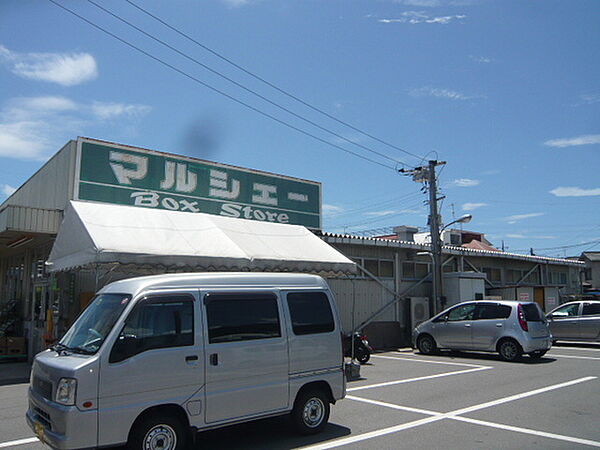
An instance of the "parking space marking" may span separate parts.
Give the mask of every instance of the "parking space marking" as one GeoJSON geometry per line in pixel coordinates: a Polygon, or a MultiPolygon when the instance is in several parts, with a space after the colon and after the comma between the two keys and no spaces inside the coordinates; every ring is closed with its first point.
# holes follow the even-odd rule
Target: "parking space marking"
{"type": "Polygon", "coordinates": [[[551,357],[564,358],[580,359],[589,360],[600,360],[600,358],[598,357],[579,356],[573,355],[552,354],[551,354],[547,355],[551,357]]]}
{"type": "Polygon", "coordinates": [[[0,448],[4,448],[14,446],[22,445],[37,442],[39,442],[38,438],[32,437],[34,438],[29,438],[11,441],[0,443],[0,448]]]}
{"type": "Polygon", "coordinates": [[[363,386],[359,386],[347,389],[347,392],[351,392],[361,390],[377,388],[381,387],[407,383],[426,380],[450,376],[469,373],[474,372],[491,369],[491,367],[483,366],[464,370],[449,372],[438,374],[425,376],[406,379],[402,379],[393,381],[378,383],[370,385],[363,386]]]}
{"type": "MultiPolygon", "coordinates": [[[[330,442],[303,447],[302,450],[323,450],[342,446],[366,440],[420,426],[445,419],[456,419],[458,415],[474,412],[483,409],[518,400],[536,395],[554,390],[597,379],[596,375],[581,378],[514,395],[456,410],[445,413],[436,413],[433,416],[390,427],[345,438],[337,439],[330,442]]],[[[480,421],[479,426],[486,422],[480,421]]]]}
{"type": "Polygon", "coordinates": [[[529,429],[485,421],[463,417],[456,416],[449,419],[464,422],[499,429],[538,436],[580,444],[596,447],[600,447],[600,442],[569,436],[529,429]]]}
{"type": "Polygon", "coordinates": [[[453,362],[422,359],[416,357],[416,355],[412,357],[407,358],[399,357],[395,357],[379,355],[372,355],[372,357],[384,359],[388,359],[406,361],[410,361],[428,363],[435,364],[460,366],[477,368],[486,367],[490,368],[492,367],[482,365],[463,363],[453,362]]]}
{"type": "Polygon", "coordinates": [[[371,404],[378,406],[410,412],[427,415],[442,415],[442,413],[435,411],[428,410],[417,408],[403,406],[380,401],[368,399],[360,397],[351,396],[347,396],[344,398],[351,400],[371,404]]]}

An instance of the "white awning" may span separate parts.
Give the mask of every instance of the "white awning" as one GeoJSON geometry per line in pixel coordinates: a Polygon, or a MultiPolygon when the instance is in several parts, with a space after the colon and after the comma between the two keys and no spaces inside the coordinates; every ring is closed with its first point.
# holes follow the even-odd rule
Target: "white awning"
{"type": "Polygon", "coordinates": [[[303,226],[280,224],[224,217],[206,214],[170,211],[128,206],[72,201],[65,214],[49,258],[50,271],[62,271],[80,267],[118,263],[140,266],[156,266],[206,271],[219,270],[294,271],[320,273],[353,273],[356,269],[354,263],[303,226]]]}

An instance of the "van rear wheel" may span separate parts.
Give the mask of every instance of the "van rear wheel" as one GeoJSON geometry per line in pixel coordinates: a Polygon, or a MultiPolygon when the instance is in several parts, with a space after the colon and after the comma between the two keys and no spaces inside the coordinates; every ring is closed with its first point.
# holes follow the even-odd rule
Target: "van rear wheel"
{"type": "Polygon", "coordinates": [[[185,427],[176,417],[170,416],[165,416],[153,414],[142,419],[134,425],[127,446],[128,450],[182,450],[186,448],[188,440],[188,432],[185,427]]]}
{"type": "Polygon", "coordinates": [[[512,339],[505,339],[499,344],[498,349],[500,356],[506,361],[513,362],[519,360],[521,357],[523,352],[520,346],[517,342],[512,339]]]}
{"type": "Polygon", "coordinates": [[[330,413],[330,406],[328,396],[322,390],[316,389],[312,389],[301,393],[296,399],[291,415],[292,421],[297,431],[302,434],[307,435],[319,433],[326,425],[328,421],[330,413]]]}

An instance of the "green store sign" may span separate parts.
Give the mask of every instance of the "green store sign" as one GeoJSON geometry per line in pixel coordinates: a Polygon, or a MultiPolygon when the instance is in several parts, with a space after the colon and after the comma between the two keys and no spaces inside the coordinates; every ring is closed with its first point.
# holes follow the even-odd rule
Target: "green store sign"
{"type": "Polygon", "coordinates": [[[204,161],[146,150],[104,144],[80,139],[78,143],[78,176],[75,189],[74,199],[195,213],[206,213],[230,217],[288,224],[298,224],[314,229],[321,229],[321,184],[317,183],[204,161]]]}

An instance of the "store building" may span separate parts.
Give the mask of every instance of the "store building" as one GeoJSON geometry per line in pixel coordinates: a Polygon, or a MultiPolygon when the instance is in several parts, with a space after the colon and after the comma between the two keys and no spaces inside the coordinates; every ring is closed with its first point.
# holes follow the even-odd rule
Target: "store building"
{"type": "Polygon", "coordinates": [[[32,355],[61,335],[88,303],[97,289],[116,279],[140,275],[178,271],[283,271],[310,272],[330,276],[354,273],[355,264],[309,231],[321,228],[321,183],[85,138],[79,138],[69,142],[0,206],[0,334],[29,339],[28,354],[32,355]]]}

